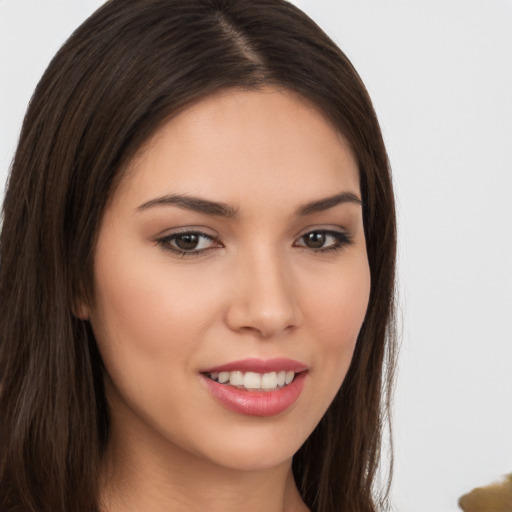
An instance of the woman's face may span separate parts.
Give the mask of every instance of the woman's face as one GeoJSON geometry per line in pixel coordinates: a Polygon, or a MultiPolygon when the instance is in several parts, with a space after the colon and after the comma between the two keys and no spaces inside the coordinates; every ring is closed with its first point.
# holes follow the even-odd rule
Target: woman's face
{"type": "Polygon", "coordinates": [[[289,460],[316,426],[343,382],[368,304],[370,280],[363,227],[358,168],[349,146],[317,110],[291,92],[267,88],[257,91],[227,90],[202,100],[165,124],[131,163],[106,210],[100,228],[95,257],[94,303],[84,307],[83,316],[90,319],[106,369],[106,392],[111,412],[113,440],[131,450],[135,444],[154,454],[175,453],[238,469],[265,469],[289,460]]]}

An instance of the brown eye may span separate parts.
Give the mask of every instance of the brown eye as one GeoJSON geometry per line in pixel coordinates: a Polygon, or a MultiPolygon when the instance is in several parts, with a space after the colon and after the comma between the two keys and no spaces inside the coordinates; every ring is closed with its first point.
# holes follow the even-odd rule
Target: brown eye
{"type": "Polygon", "coordinates": [[[321,248],[325,245],[326,239],[326,234],[323,232],[312,232],[303,236],[303,239],[306,246],[313,249],[317,249],[321,248]]]}
{"type": "Polygon", "coordinates": [[[165,250],[178,254],[183,257],[203,254],[212,249],[222,247],[220,241],[205,233],[191,231],[189,232],[175,233],[156,240],[157,243],[165,250]]]}
{"type": "Polygon", "coordinates": [[[352,243],[352,240],[349,234],[345,232],[330,230],[316,230],[307,233],[301,236],[294,245],[300,247],[310,249],[315,252],[321,252],[334,251],[342,248],[352,243]]]}
{"type": "Polygon", "coordinates": [[[175,235],[174,242],[177,247],[182,250],[188,251],[196,249],[199,243],[199,236],[194,233],[188,233],[181,235],[175,235]]]}

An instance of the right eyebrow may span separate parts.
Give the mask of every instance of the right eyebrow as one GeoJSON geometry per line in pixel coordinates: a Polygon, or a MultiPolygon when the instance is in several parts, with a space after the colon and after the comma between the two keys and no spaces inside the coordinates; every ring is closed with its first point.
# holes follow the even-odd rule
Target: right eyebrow
{"type": "Polygon", "coordinates": [[[169,194],[148,201],[144,203],[137,208],[138,211],[142,211],[156,206],[173,205],[183,209],[194,211],[200,213],[227,218],[233,218],[238,216],[238,209],[235,208],[225,203],[213,201],[187,195],[169,194]]]}
{"type": "Polygon", "coordinates": [[[324,198],[312,201],[299,207],[297,211],[297,215],[304,216],[324,211],[344,203],[351,203],[363,206],[362,200],[354,193],[346,191],[324,198]]]}

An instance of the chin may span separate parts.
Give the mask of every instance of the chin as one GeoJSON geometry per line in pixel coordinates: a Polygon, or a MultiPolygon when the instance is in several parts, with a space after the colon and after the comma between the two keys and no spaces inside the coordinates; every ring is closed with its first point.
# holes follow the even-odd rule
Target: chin
{"type": "Polygon", "coordinates": [[[315,426],[298,425],[294,427],[276,424],[277,421],[261,420],[261,425],[253,425],[223,430],[221,434],[208,437],[208,444],[203,445],[201,452],[205,458],[219,466],[240,471],[260,471],[278,467],[284,464],[289,465],[293,457],[308,437],[315,426]]]}

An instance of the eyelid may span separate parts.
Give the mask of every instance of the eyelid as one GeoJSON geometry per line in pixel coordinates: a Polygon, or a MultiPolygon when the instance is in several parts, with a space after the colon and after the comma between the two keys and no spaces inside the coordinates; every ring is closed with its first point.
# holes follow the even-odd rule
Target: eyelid
{"type": "Polygon", "coordinates": [[[172,236],[182,234],[195,233],[207,236],[207,237],[216,238],[217,234],[211,229],[205,226],[199,225],[189,225],[172,228],[167,228],[159,232],[152,237],[155,241],[158,239],[172,236]]]}
{"type": "Polygon", "coordinates": [[[318,225],[310,225],[303,229],[297,234],[295,239],[297,240],[306,235],[313,232],[319,232],[331,234],[340,234],[350,238],[353,236],[350,230],[339,225],[327,224],[322,224],[318,225]]]}
{"type": "Polygon", "coordinates": [[[297,247],[319,253],[340,250],[344,248],[344,247],[353,243],[353,236],[349,231],[338,226],[334,226],[310,226],[297,237],[294,242],[294,246],[297,247]],[[321,233],[325,235],[333,237],[337,242],[326,247],[317,248],[309,247],[305,244],[298,244],[305,236],[312,233],[321,233]]]}
{"type": "Polygon", "coordinates": [[[169,231],[164,231],[162,235],[156,235],[154,238],[154,242],[161,247],[162,250],[169,252],[181,257],[192,257],[206,254],[212,250],[223,247],[223,246],[219,239],[214,235],[208,233],[194,226],[188,226],[169,231]],[[210,240],[214,245],[213,246],[204,248],[187,250],[172,245],[172,241],[181,235],[193,235],[210,240]]]}

